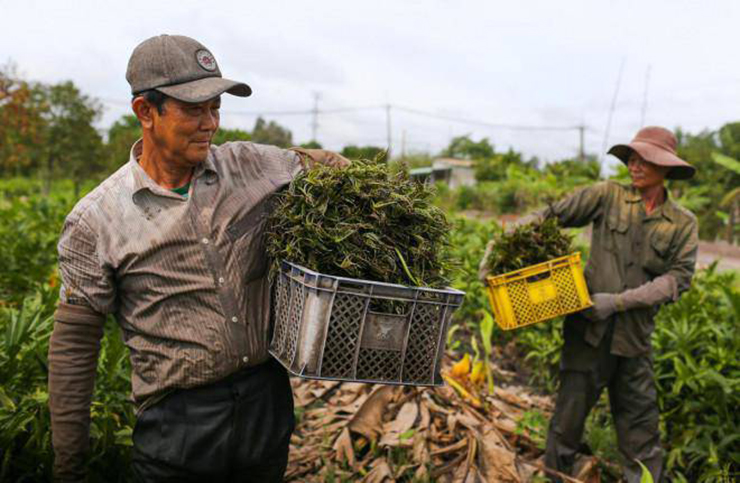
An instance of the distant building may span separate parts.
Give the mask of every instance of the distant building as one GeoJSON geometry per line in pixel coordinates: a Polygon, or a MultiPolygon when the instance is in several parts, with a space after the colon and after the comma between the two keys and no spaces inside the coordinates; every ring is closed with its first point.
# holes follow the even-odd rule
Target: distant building
{"type": "Polygon", "coordinates": [[[431,167],[418,168],[410,170],[411,177],[432,184],[439,182],[444,182],[452,189],[462,186],[473,186],[476,182],[473,161],[451,158],[436,158],[431,167]]]}

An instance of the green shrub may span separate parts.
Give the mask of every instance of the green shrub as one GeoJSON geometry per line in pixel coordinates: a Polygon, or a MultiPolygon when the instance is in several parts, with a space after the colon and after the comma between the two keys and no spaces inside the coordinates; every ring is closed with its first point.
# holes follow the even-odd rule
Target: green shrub
{"type": "Polygon", "coordinates": [[[675,478],[690,481],[720,480],[723,472],[740,472],[740,364],[738,357],[740,350],[740,332],[737,325],[740,320],[740,293],[737,274],[731,272],[719,273],[714,266],[695,275],[692,288],[682,296],[678,302],[663,307],[656,318],[656,330],[653,337],[655,353],[655,369],[665,442],[668,451],[667,469],[675,478]]]}
{"type": "MultiPolygon", "coordinates": [[[[5,308],[0,311],[0,426],[0,481],[50,481],[53,458],[48,403],[48,344],[52,329],[52,316],[57,300],[57,290],[46,285],[33,295],[23,298],[17,308],[5,308]]],[[[96,379],[94,401],[91,410],[91,449],[88,465],[91,480],[104,482],[127,481],[127,471],[130,459],[131,434],[134,420],[133,406],[128,399],[130,388],[128,352],[122,342],[119,328],[111,322],[106,325],[106,334],[102,344],[96,379]]]]}

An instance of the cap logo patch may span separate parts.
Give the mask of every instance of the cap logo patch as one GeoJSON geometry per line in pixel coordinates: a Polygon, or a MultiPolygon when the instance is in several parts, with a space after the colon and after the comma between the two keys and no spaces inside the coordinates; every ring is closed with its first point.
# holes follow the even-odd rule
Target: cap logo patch
{"type": "Polygon", "coordinates": [[[196,52],[196,59],[199,65],[204,69],[210,72],[214,72],[217,67],[216,62],[214,58],[210,52],[204,49],[201,49],[196,52]]]}

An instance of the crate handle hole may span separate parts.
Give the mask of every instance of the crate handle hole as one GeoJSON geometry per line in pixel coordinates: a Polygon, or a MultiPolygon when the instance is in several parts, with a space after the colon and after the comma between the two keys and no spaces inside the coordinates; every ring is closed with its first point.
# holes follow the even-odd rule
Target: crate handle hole
{"type": "Polygon", "coordinates": [[[552,272],[549,271],[538,274],[536,274],[526,278],[527,283],[531,283],[551,278],[551,273],[552,272]]]}

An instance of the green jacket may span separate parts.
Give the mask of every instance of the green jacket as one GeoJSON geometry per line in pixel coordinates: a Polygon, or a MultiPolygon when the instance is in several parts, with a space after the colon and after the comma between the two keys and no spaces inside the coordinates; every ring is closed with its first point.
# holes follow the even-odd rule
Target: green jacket
{"type": "MultiPolygon", "coordinates": [[[[698,245],[698,233],[696,217],[689,211],[668,199],[648,216],[645,211],[639,191],[629,186],[607,181],[580,190],[548,208],[544,212],[556,215],[564,227],[580,227],[593,223],[590,256],[584,273],[590,293],[619,293],[642,285],[664,275],[673,276],[678,290],[670,298],[675,301],[679,293],[688,289],[694,272],[698,245]]],[[[611,353],[631,358],[651,351],[650,337],[654,327],[654,316],[660,306],[653,307],[617,313],[608,320],[596,322],[585,322],[582,317],[571,317],[567,324],[587,324],[586,328],[580,328],[587,343],[597,347],[611,319],[615,322],[611,353]]]]}

